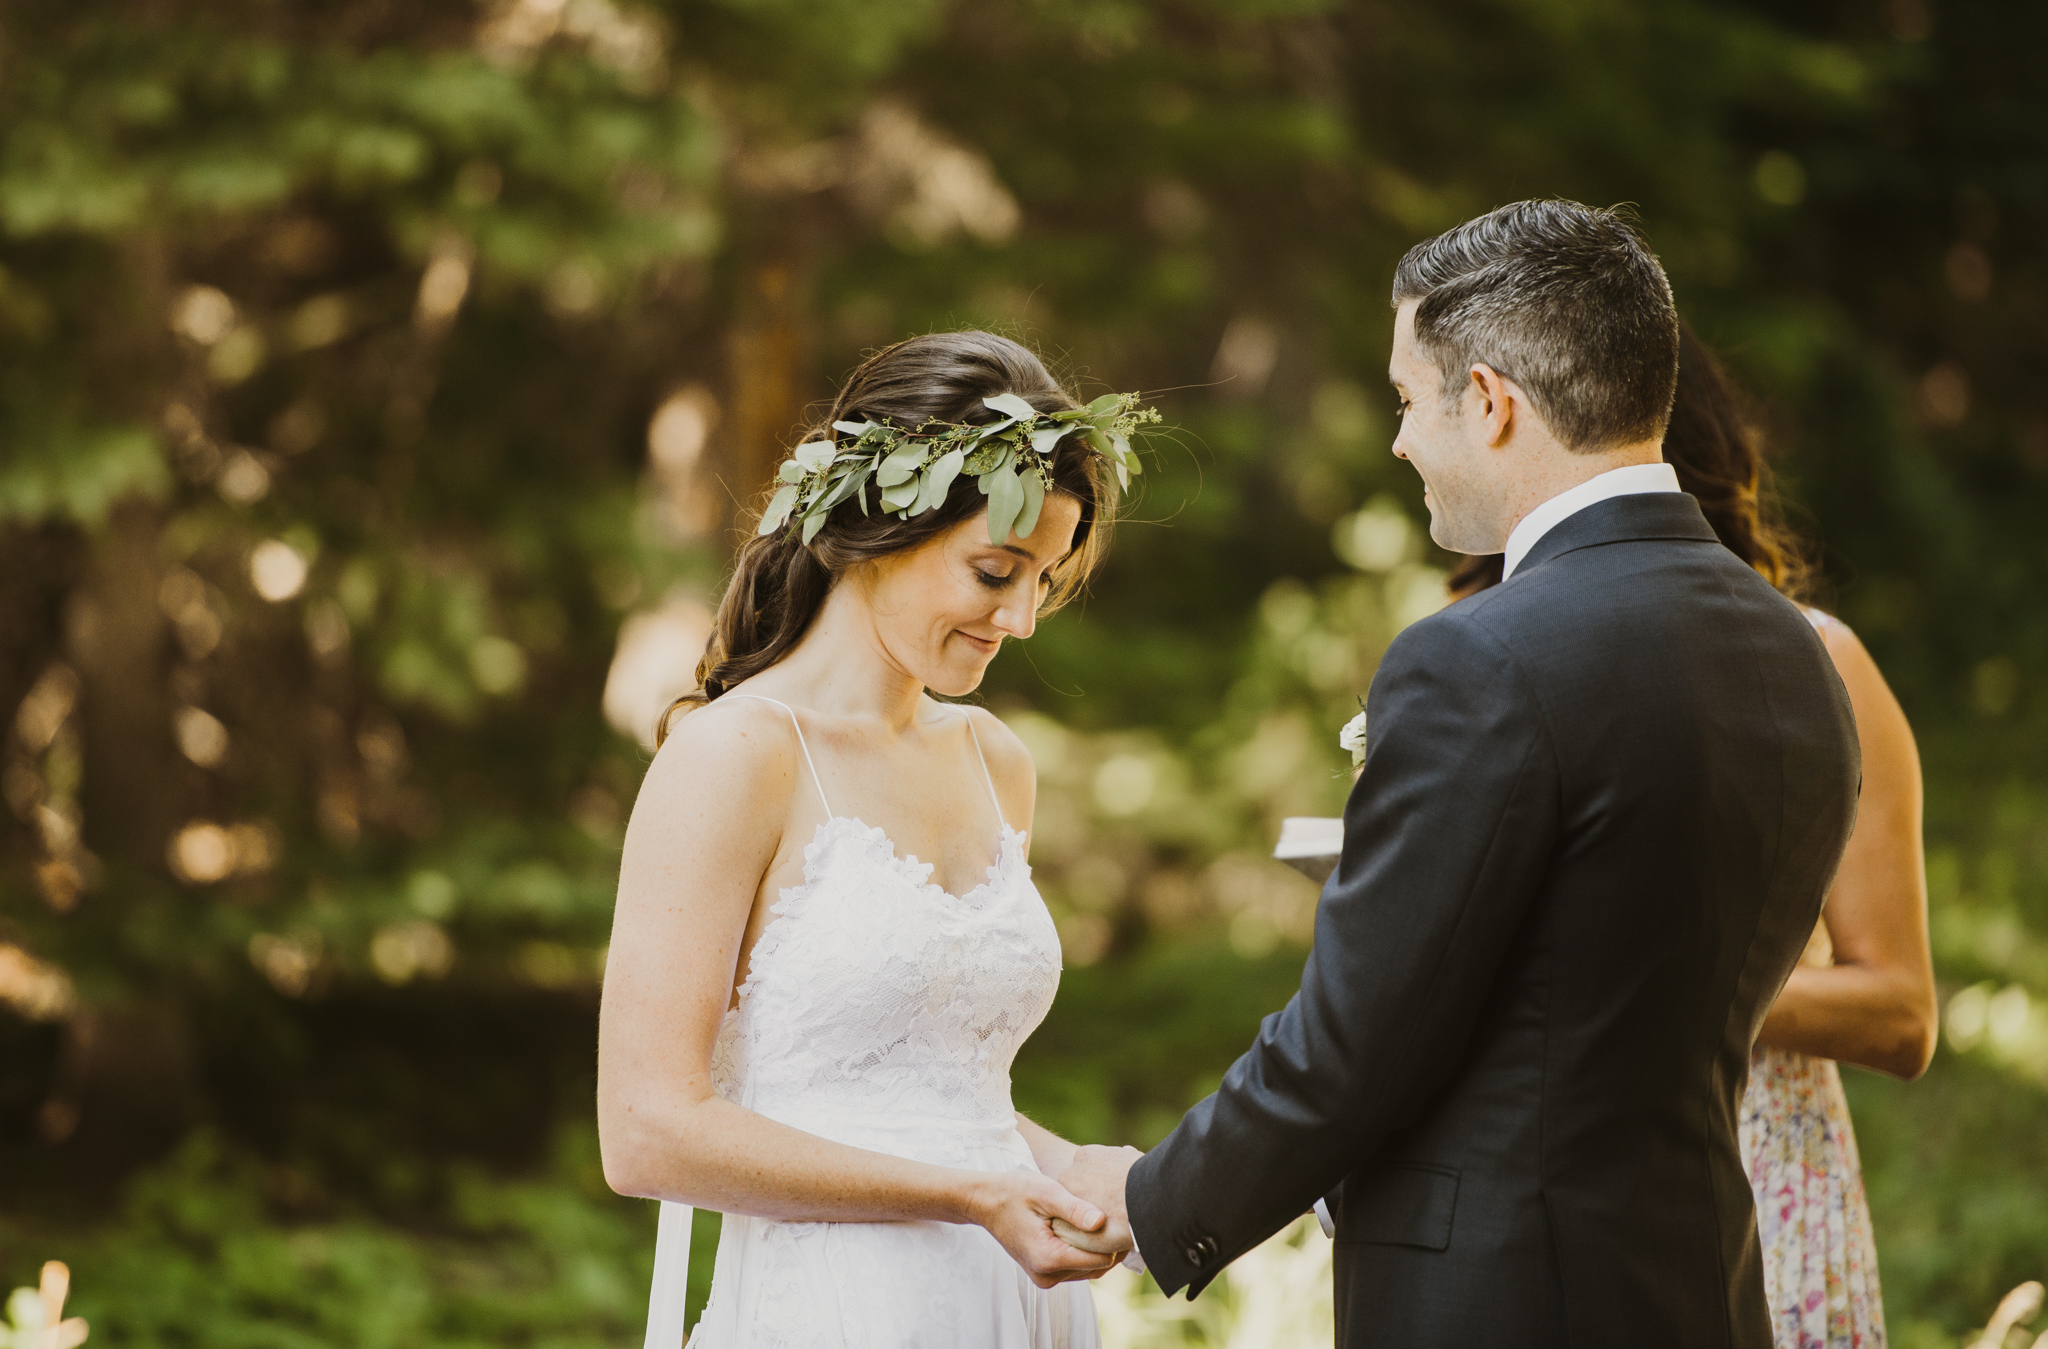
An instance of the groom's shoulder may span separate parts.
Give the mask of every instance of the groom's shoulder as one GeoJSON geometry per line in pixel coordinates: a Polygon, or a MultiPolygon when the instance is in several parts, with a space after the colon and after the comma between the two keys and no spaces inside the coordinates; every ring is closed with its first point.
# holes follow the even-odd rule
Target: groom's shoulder
{"type": "Polygon", "coordinates": [[[1412,670],[1440,672],[1455,670],[1472,673],[1489,666],[1502,671],[1515,665],[1513,630],[1493,621],[1484,606],[1475,606],[1468,600],[1450,605],[1411,624],[1396,635],[1379,663],[1382,673],[1412,670]]]}

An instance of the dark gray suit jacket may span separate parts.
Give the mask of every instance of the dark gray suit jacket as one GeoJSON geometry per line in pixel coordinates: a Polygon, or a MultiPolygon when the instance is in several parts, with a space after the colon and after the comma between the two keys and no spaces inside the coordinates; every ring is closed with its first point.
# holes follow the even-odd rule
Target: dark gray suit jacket
{"type": "Polygon", "coordinates": [[[1718,543],[1692,497],[1673,493],[1610,498],[1569,517],[1541,538],[1510,580],[1407,628],[1389,649],[1371,686],[1366,767],[1346,806],[1343,857],[1323,893],[1302,988],[1208,1097],[1130,1173],[1126,1197],[1141,1252],[1164,1289],[1198,1292],[1225,1264],[1328,1196],[1337,1225],[1335,1270],[1339,1345],[1770,1348],[1753,1206],[1737,1143],[1737,1112],[1756,1030],[1811,934],[1853,822],[1861,765],[1848,697],[1805,616],[1718,543]]]}

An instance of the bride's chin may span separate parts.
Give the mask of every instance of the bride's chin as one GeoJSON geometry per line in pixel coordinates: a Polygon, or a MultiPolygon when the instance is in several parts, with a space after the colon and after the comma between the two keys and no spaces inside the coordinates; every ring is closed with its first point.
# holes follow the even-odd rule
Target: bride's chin
{"type": "Polygon", "coordinates": [[[932,692],[947,697],[960,697],[973,693],[982,681],[991,658],[976,654],[972,659],[963,661],[958,659],[941,662],[924,678],[925,687],[932,692]]]}
{"type": "Polygon", "coordinates": [[[962,697],[974,692],[982,681],[986,670],[978,668],[970,673],[954,671],[941,672],[926,681],[926,688],[933,693],[947,697],[962,697]]]}

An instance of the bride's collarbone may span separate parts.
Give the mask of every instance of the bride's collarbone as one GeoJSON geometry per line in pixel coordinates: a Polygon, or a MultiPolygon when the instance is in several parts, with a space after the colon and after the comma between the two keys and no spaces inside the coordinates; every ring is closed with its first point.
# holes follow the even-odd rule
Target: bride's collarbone
{"type": "Polygon", "coordinates": [[[981,883],[993,862],[1005,823],[999,815],[992,784],[964,712],[944,711],[906,732],[887,732],[861,718],[805,713],[804,726],[823,799],[815,792],[795,792],[779,861],[793,857],[800,874],[803,855],[820,827],[830,818],[847,818],[883,832],[898,859],[932,864],[931,882],[956,895],[981,883]]]}

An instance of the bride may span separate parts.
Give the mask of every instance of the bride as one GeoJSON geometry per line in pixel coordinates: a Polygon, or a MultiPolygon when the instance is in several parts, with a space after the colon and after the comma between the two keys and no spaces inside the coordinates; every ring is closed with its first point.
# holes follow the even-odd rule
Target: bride
{"type": "Polygon", "coordinates": [[[989,712],[933,699],[973,692],[1004,639],[1030,637],[1038,616],[1073,593],[1103,552],[1117,484],[1135,467],[1126,437],[1152,415],[1121,395],[1078,406],[1023,346],[983,332],[913,338],[872,356],[850,376],[825,425],[784,464],[758,533],[741,549],[692,693],[670,708],[629,825],[601,1007],[598,1103],[604,1173],[616,1191],[723,1211],[713,1288],[693,1346],[1095,1346],[1097,1335],[1088,1283],[1115,1260],[1062,1242],[1051,1220],[1096,1234],[1106,1217],[1053,1181],[1075,1148],[1012,1109],[1008,1068],[1053,1001],[1061,965],[1058,938],[1025,861],[1036,776],[1025,746],[989,712]]]}

